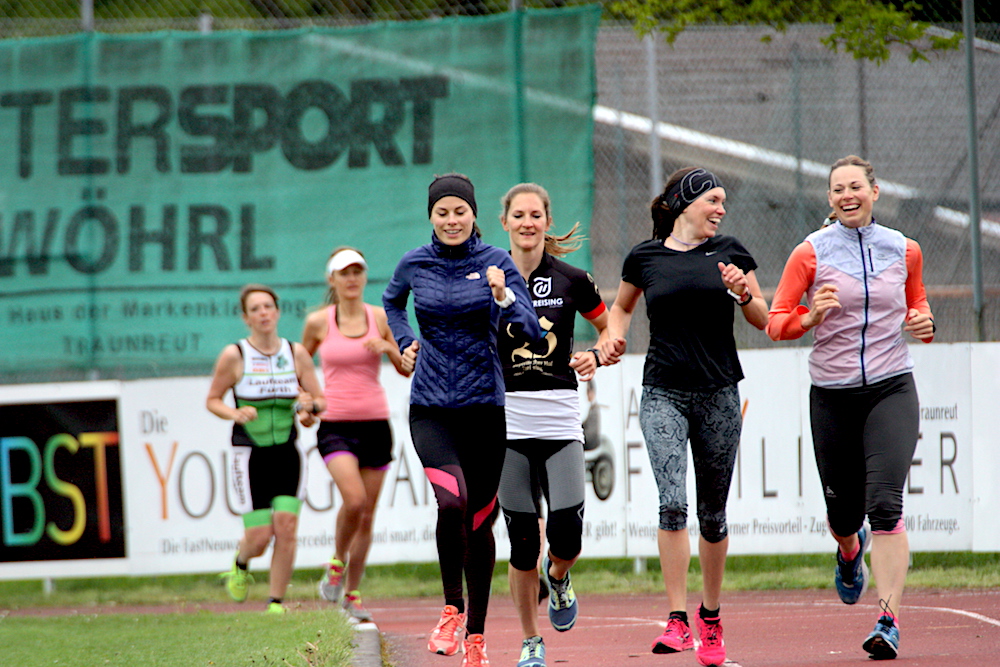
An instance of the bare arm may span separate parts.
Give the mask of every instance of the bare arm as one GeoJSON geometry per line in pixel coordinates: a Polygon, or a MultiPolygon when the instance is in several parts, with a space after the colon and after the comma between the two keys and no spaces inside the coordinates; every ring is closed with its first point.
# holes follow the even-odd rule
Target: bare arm
{"type": "Polygon", "coordinates": [[[244,424],[257,418],[256,408],[250,406],[244,406],[240,408],[235,408],[225,403],[224,398],[225,394],[237,384],[242,376],[242,357],[236,344],[226,345],[220,354],[216,362],[212,380],[206,402],[206,408],[220,418],[234,421],[239,424],[244,424]]]}
{"type": "Polygon", "coordinates": [[[601,335],[598,346],[602,364],[610,365],[618,362],[626,347],[625,337],[628,331],[634,310],[642,293],[641,288],[622,280],[614,303],[611,308],[607,326],[601,335]]]}
{"type": "Polygon", "coordinates": [[[746,321],[759,330],[764,330],[767,325],[768,317],[768,305],[761,290],[753,270],[745,274],[745,289],[751,294],[752,298],[750,302],[740,308],[746,321]]]}
{"type": "MultiPolygon", "coordinates": [[[[597,356],[592,351],[583,351],[574,353],[569,365],[578,373],[580,381],[588,381],[593,378],[599,365],[597,356]]],[[[606,330],[608,319],[608,311],[604,310],[599,316],[587,320],[594,327],[598,334],[598,340],[600,340],[600,335],[606,330]]]]}
{"type": "Polygon", "coordinates": [[[309,314],[305,322],[302,337],[302,345],[310,356],[314,355],[325,338],[328,332],[328,307],[309,314]]]}
{"type": "Polygon", "coordinates": [[[315,415],[322,413],[326,406],[322,390],[317,379],[315,367],[311,356],[303,344],[292,343],[297,375],[301,391],[297,399],[299,409],[298,413],[300,421],[304,426],[311,426],[315,421],[315,415]]]}
{"type": "Polygon", "coordinates": [[[370,339],[365,343],[366,347],[374,353],[378,354],[385,353],[398,373],[407,378],[412,371],[404,368],[402,355],[393,337],[392,332],[388,324],[388,318],[383,308],[373,307],[373,311],[381,340],[370,339]]]}

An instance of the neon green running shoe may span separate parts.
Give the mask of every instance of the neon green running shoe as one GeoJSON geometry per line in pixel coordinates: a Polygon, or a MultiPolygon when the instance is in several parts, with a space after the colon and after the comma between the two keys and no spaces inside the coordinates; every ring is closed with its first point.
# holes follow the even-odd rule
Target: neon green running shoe
{"type": "Polygon", "coordinates": [[[244,602],[248,596],[249,587],[254,581],[253,575],[237,566],[234,558],[232,569],[228,572],[220,574],[219,577],[225,579],[225,583],[228,593],[232,600],[239,602],[244,602]]]}
{"type": "Polygon", "coordinates": [[[270,602],[266,610],[266,614],[283,614],[287,613],[287,609],[280,603],[276,602],[270,602]]]}

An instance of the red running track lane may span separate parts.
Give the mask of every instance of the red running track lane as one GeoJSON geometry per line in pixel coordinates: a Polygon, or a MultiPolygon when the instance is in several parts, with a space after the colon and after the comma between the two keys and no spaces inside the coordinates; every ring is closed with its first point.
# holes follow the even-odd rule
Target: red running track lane
{"type": "MultiPolygon", "coordinates": [[[[833,590],[723,593],[722,616],[728,655],[727,667],[831,666],[871,664],[861,646],[878,617],[877,597],[871,592],[854,607],[839,603],[833,590]]],[[[665,595],[577,595],[582,609],[575,629],[559,634],[549,624],[544,606],[539,606],[540,624],[546,644],[548,667],[677,667],[698,665],[693,650],[678,654],[655,655],[650,652],[651,643],[662,631],[668,612],[665,595]]],[[[1000,665],[1000,590],[911,590],[907,591],[901,621],[900,657],[892,664],[909,667],[957,667],[961,665],[1000,665]]],[[[442,603],[435,599],[368,600],[368,604],[397,667],[461,667],[461,654],[449,658],[432,654],[426,649],[427,638],[439,615],[442,603]]],[[[520,654],[521,632],[510,597],[493,597],[485,633],[491,667],[515,667],[520,654]]],[[[694,614],[700,599],[695,593],[689,597],[688,614],[694,614]]]]}

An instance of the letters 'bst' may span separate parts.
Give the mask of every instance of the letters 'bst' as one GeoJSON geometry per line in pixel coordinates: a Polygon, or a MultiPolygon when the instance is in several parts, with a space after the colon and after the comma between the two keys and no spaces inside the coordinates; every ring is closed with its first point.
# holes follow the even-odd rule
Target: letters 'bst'
{"type": "Polygon", "coordinates": [[[79,433],[78,439],[67,433],[52,435],[41,450],[29,437],[17,436],[0,438],[0,507],[2,514],[4,547],[29,547],[37,544],[44,533],[55,543],[64,546],[75,544],[86,530],[87,510],[84,495],[78,486],[59,478],[56,468],[56,456],[60,448],[75,456],[81,447],[93,450],[93,458],[99,542],[108,543],[111,539],[108,475],[106,448],[118,445],[119,437],[117,432],[79,433]],[[55,521],[46,522],[46,502],[40,490],[43,472],[46,486],[52,493],[69,501],[73,518],[71,526],[67,529],[60,528],[55,521]],[[14,456],[27,463],[27,478],[14,481],[12,473],[14,456]],[[21,516],[31,515],[29,530],[18,531],[14,525],[15,500],[21,516]]]}
{"type": "Polygon", "coordinates": [[[237,173],[252,172],[254,155],[279,147],[288,164],[299,170],[318,170],[332,165],[346,149],[350,168],[368,167],[371,146],[386,166],[403,166],[406,160],[395,137],[406,121],[408,111],[412,114],[411,163],[424,165],[432,160],[434,100],[448,97],[448,79],[439,75],[397,79],[361,79],[350,82],[350,98],[334,84],[320,80],[301,81],[283,95],[275,86],[260,84],[220,84],[183,87],[175,100],[170,90],[161,86],[127,86],[115,90],[106,86],[64,88],[58,91],[34,90],[0,93],[0,107],[14,110],[17,116],[18,176],[28,180],[42,155],[35,156],[36,130],[48,132],[49,107],[55,104],[56,170],[60,176],[109,174],[113,169],[119,174],[128,174],[133,167],[133,152],[138,144],[144,155],[152,149],[152,163],[158,173],[170,173],[173,169],[171,145],[178,126],[185,136],[203,141],[178,144],[180,173],[215,173],[230,168],[237,173]],[[104,153],[82,155],[82,138],[88,138],[88,146],[99,145],[113,123],[115,129],[104,153]],[[324,122],[309,122],[309,118],[319,115],[324,122]]]}

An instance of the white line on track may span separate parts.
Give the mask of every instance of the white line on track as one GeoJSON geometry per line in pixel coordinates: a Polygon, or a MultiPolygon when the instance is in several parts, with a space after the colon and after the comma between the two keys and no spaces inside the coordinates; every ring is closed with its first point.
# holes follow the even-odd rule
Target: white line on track
{"type": "Polygon", "coordinates": [[[965,610],[940,607],[917,606],[913,605],[906,605],[906,608],[945,612],[951,613],[964,616],[999,627],[1000,627],[1000,620],[977,613],[965,610]]]}

